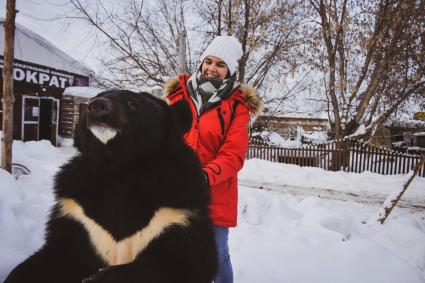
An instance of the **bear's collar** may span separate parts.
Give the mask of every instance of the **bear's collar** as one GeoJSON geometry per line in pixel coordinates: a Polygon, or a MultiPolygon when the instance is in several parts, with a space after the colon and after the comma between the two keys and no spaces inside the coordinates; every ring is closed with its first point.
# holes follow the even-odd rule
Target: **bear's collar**
{"type": "MultiPolygon", "coordinates": [[[[242,97],[244,99],[245,103],[251,112],[254,116],[258,116],[263,109],[263,103],[259,96],[254,88],[247,84],[240,84],[239,88],[243,94],[242,97]]],[[[170,79],[164,86],[163,97],[167,98],[171,93],[180,88],[180,82],[177,76],[170,79]]]]}

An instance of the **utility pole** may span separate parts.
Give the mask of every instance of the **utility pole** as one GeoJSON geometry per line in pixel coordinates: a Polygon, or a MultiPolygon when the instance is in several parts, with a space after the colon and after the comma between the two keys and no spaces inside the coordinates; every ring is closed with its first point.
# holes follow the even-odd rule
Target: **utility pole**
{"type": "Polygon", "coordinates": [[[184,75],[188,73],[188,70],[186,64],[186,34],[184,30],[182,29],[183,30],[179,33],[178,42],[178,64],[179,68],[178,70],[179,74],[184,75]]]}
{"type": "Polygon", "coordinates": [[[2,101],[3,117],[2,126],[3,132],[1,150],[1,167],[11,173],[12,169],[12,156],[13,134],[13,105],[14,101],[13,88],[13,72],[14,50],[15,21],[16,13],[15,7],[16,2],[15,0],[7,0],[6,9],[6,18],[4,23],[5,39],[3,73],[3,94],[2,101]]]}

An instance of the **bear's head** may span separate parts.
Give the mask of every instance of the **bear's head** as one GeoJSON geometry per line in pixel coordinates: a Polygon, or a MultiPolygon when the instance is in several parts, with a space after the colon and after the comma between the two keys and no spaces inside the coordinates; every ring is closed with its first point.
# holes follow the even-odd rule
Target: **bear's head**
{"type": "Polygon", "coordinates": [[[147,93],[136,93],[125,90],[110,90],[98,94],[97,96],[90,100],[86,111],[82,113],[75,131],[74,145],[84,154],[101,154],[106,155],[119,162],[131,161],[142,156],[156,155],[160,152],[165,152],[179,146],[182,141],[183,130],[176,115],[165,102],[147,93]]]}

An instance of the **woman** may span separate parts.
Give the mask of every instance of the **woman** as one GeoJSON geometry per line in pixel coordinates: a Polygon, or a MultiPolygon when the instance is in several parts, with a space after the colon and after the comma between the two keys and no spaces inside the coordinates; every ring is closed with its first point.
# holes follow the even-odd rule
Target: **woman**
{"type": "Polygon", "coordinates": [[[233,273],[228,248],[228,229],[237,225],[237,173],[242,168],[248,146],[248,132],[247,128],[250,118],[250,113],[257,114],[261,106],[261,102],[256,93],[251,87],[236,82],[236,72],[239,60],[243,53],[241,45],[237,39],[231,36],[218,36],[209,45],[201,57],[199,69],[191,76],[179,76],[171,80],[165,85],[164,94],[170,105],[177,103],[188,103],[192,112],[192,125],[190,129],[185,135],[185,140],[199,155],[206,178],[211,190],[211,216],[214,226],[215,237],[217,245],[219,270],[215,282],[233,282],[233,273]]]}

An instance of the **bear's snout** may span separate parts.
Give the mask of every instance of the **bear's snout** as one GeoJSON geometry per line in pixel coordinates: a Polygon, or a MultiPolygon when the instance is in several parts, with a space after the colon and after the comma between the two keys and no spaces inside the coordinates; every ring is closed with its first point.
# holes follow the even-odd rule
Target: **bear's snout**
{"type": "Polygon", "coordinates": [[[109,115],[112,111],[112,103],[110,99],[101,97],[100,98],[96,98],[89,103],[88,106],[88,114],[92,117],[98,119],[104,118],[109,115]]]}
{"type": "Polygon", "coordinates": [[[88,104],[87,111],[87,127],[101,142],[105,144],[111,139],[115,137],[119,128],[117,124],[117,112],[112,100],[108,98],[104,97],[99,97],[94,99],[88,104]]]}

